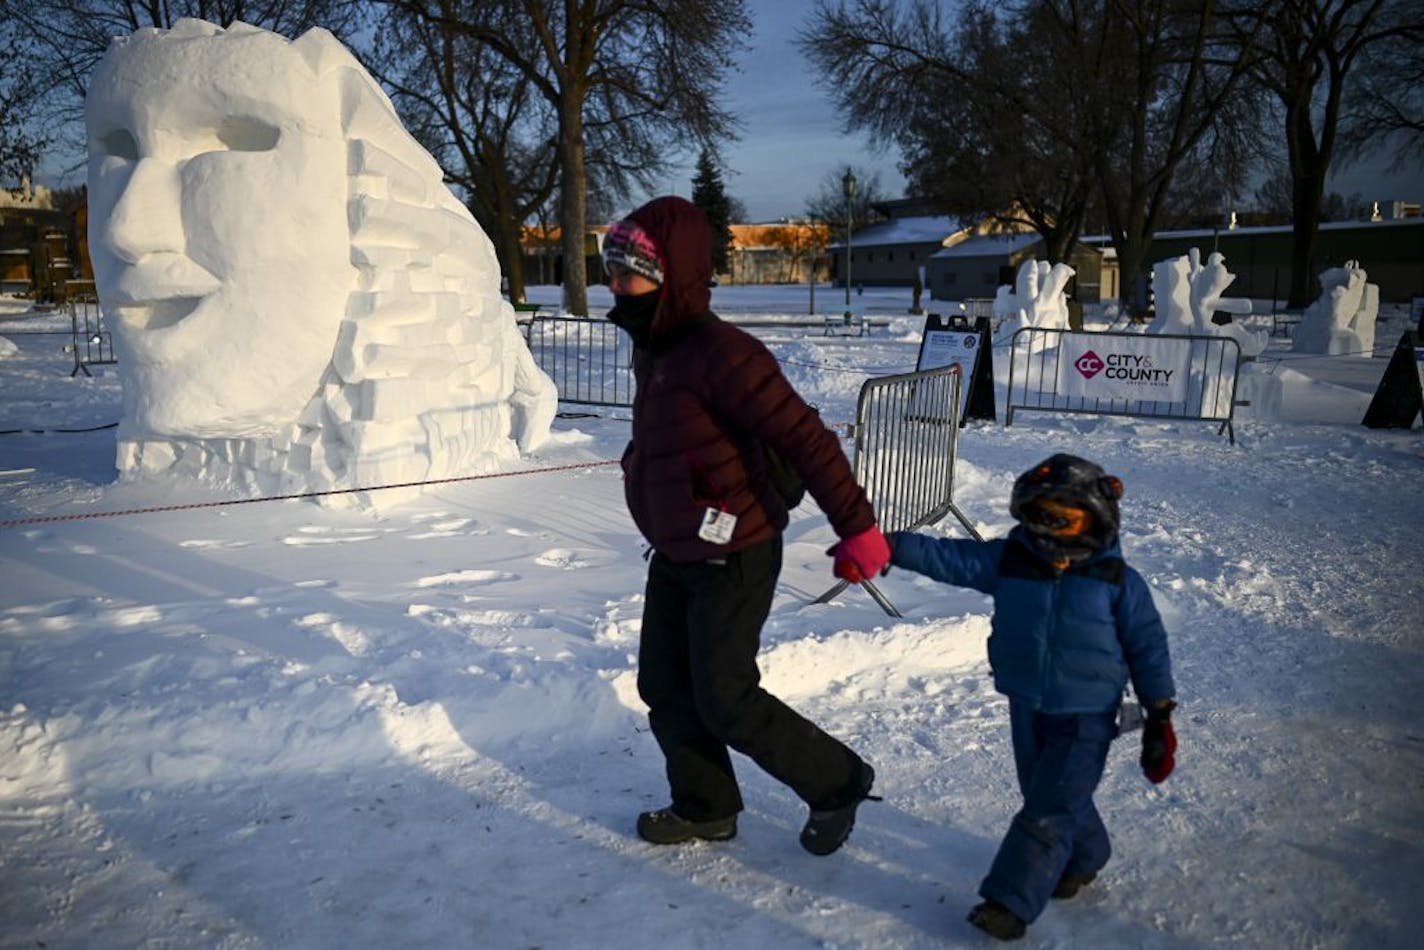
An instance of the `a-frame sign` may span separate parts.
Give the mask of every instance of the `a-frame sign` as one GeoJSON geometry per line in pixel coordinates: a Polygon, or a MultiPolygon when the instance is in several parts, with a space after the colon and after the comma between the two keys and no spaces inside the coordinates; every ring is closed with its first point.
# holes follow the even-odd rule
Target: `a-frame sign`
{"type": "Polygon", "coordinates": [[[959,413],[961,427],[970,418],[996,421],[996,412],[993,388],[992,350],[989,318],[979,317],[971,321],[966,316],[929,314],[926,319],[915,371],[934,369],[958,363],[962,369],[959,413]]]}

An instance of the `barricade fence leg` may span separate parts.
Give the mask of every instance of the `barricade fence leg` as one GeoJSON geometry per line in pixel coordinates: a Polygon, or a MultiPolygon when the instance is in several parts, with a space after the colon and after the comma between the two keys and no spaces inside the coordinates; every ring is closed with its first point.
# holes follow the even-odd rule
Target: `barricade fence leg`
{"type": "Polygon", "coordinates": [[[849,583],[839,579],[833,586],[821,595],[814,599],[811,603],[828,603],[836,597],[848,587],[849,583]]]}
{"type": "Polygon", "coordinates": [[[881,608],[889,615],[896,618],[901,618],[904,616],[898,610],[879,590],[870,580],[861,582],[861,586],[865,589],[881,608]]]}
{"type": "MultiPolygon", "coordinates": [[[[952,511],[972,537],[983,539],[953,503],[952,487],[958,428],[959,365],[952,366],[867,380],[861,391],[856,414],[853,470],[873,504],[882,531],[903,530],[934,523],[952,511]]],[[[903,616],[872,581],[860,584],[888,616],[903,616]]],[[[850,585],[842,580],[812,602],[825,604],[838,596],[850,585]]]]}

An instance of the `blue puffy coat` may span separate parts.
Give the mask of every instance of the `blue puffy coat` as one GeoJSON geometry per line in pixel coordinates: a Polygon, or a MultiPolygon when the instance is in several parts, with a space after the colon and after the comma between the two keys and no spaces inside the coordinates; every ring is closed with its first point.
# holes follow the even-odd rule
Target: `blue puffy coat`
{"type": "Polygon", "coordinates": [[[1142,576],[1124,563],[1118,543],[1061,573],[1036,556],[1021,539],[1023,529],[1016,526],[1007,538],[987,541],[933,538],[907,531],[891,534],[892,564],[950,584],[974,589],[994,597],[994,612],[987,650],[997,690],[1049,714],[1098,713],[1115,709],[1130,676],[1137,698],[1146,705],[1175,696],[1166,632],[1142,576]]]}

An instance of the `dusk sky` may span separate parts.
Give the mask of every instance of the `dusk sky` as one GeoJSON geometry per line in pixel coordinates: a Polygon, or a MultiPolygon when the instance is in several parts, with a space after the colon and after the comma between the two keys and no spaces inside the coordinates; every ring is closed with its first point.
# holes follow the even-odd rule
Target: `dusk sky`
{"type": "MultiPolygon", "coordinates": [[[[747,8],[754,27],[740,69],[726,84],[731,106],[743,119],[741,139],[726,148],[724,182],[729,194],[742,201],[753,223],[803,215],[807,198],[817,191],[827,173],[848,163],[878,174],[881,191],[889,197],[901,197],[905,179],[897,172],[898,151],[893,148],[877,151],[866,134],[845,135],[841,118],[794,41],[814,6],[805,0],[748,0],[747,8]]],[[[1348,168],[1335,171],[1327,187],[1347,197],[1357,193],[1367,201],[1405,200],[1424,204],[1424,168],[1417,163],[1403,171],[1387,172],[1392,156],[1382,153],[1348,168]]],[[[690,196],[694,156],[673,172],[662,192],[690,196]]]]}
{"type": "MultiPolygon", "coordinates": [[[[807,199],[818,190],[825,176],[848,163],[878,177],[881,193],[891,198],[903,196],[904,180],[897,169],[898,151],[892,147],[878,150],[865,133],[845,134],[843,120],[794,41],[814,6],[809,0],[746,0],[753,29],[740,62],[740,71],[730,75],[726,84],[729,107],[742,119],[741,138],[724,148],[724,180],[728,193],[742,202],[752,223],[804,215],[807,199]]],[[[1366,200],[1403,200],[1424,204],[1424,168],[1418,163],[1402,171],[1388,172],[1391,155],[1381,154],[1332,175],[1328,188],[1347,197],[1357,193],[1366,200]]],[[[673,168],[654,194],[673,193],[690,197],[695,153],[673,168]]],[[[39,176],[44,182],[74,184],[84,181],[83,162],[76,162],[67,175],[50,171],[39,176]]],[[[621,213],[640,203],[651,195],[633,195],[615,210],[621,213]]]]}
{"type": "MultiPolygon", "coordinates": [[[[802,0],[748,0],[747,8],[754,27],[739,72],[730,76],[726,88],[732,109],[740,115],[743,125],[740,140],[724,149],[724,183],[729,194],[743,202],[753,223],[803,215],[808,197],[818,191],[823,177],[847,163],[878,174],[882,193],[899,198],[905,184],[897,169],[898,153],[892,149],[877,153],[865,134],[844,135],[841,118],[794,41],[813,5],[802,0]]],[[[664,191],[689,197],[695,154],[669,180],[664,191]]]]}

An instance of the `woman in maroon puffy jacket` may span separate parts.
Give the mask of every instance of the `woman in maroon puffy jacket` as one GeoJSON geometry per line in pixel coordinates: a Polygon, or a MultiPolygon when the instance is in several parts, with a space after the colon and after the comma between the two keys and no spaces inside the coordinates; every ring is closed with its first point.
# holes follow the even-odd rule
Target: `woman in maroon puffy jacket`
{"type": "Polygon", "coordinates": [[[838,440],[784,378],[774,357],[759,341],[710,312],[711,232],[703,212],[682,198],[664,196],[637,209],[605,235],[604,258],[616,303],[608,318],[631,335],[637,384],[630,443],[623,457],[626,499],[633,518],[652,548],[640,645],[638,686],[666,761],[672,804],[638,816],[639,836],[658,844],[731,839],[743,805],[728,749],[739,751],[796,792],[811,808],[800,842],[814,854],[830,854],[848,838],[858,805],[870,796],[875,772],[858,755],[760,687],[756,656],[781,565],[782,533],[788,522],[787,507],[768,478],[763,445],[772,446],[798,471],[841,540],[832,550],[836,575],[852,582],[874,577],[890,556],[865,493],[856,482],[838,440]]]}

